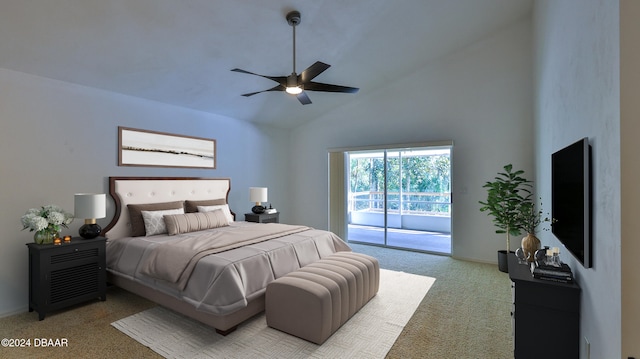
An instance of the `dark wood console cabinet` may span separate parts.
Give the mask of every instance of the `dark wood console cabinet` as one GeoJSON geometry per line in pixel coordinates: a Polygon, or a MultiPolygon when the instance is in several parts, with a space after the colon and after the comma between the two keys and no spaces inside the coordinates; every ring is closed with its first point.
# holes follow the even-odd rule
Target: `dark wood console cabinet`
{"type": "Polygon", "coordinates": [[[566,359],[579,358],[580,350],[580,287],[575,283],[565,283],[536,279],[532,275],[528,265],[518,263],[516,256],[510,253],[508,262],[509,274],[513,288],[513,300],[512,319],[514,326],[514,358],[518,359],[535,358],[544,358],[548,359],[559,358],[566,359]]]}
{"type": "Polygon", "coordinates": [[[73,237],[70,243],[58,245],[28,243],[29,255],[29,311],[36,311],[39,315],[39,320],[43,320],[45,315],[49,312],[94,299],[106,300],[106,265],[105,238],[85,239],[73,237]]]}

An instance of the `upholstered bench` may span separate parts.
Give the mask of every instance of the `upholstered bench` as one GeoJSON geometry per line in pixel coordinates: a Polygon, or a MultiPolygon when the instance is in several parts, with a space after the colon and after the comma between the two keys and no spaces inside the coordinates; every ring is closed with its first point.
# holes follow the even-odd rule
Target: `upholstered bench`
{"type": "Polygon", "coordinates": [[[372,298],[377,294],[379,286],[379,263],[374,257],[352,252],[338,252],[277,279],[267,285],[265,297],[265,308],[267,325],[271,327],[317,344],[322,344],[372,298]]]}

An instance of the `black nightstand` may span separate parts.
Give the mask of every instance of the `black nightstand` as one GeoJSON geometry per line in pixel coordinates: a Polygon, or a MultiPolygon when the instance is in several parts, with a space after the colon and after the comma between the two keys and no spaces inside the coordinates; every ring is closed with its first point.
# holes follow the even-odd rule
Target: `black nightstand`
{"type": "Polygon", "coordinates": [[[36,311],[39,315],[39,320],[43,320],[48,312],[56,310],[97,298],[103,301],[106,300],[106,267],[105,238],[85,239],[78,237],[73,237],[70,243],[64,243],[60,245],[28,243],[29,255],[29,311],[36,311]]]}
{"type": "Polygon", "coordinates": [[[250,213],[245,213],[245,221],[251,222],[262,223],[279,223],[279,212],[274,213],[270,214],[264,213],[260,214],[250,213]]]}

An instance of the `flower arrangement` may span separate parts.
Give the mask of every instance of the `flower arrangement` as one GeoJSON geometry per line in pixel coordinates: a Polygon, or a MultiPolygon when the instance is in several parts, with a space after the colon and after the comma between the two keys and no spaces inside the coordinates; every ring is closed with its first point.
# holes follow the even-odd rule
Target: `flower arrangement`
{"type": "MultiPolygon", "coordinates": [[[[56,205],[47,205],[40,208],[31,208],[20,218],[24,229],[28,229],[31,231],[36,231],[36,242],[38,242],[38,236],[49,237],[53,240],[53,236],[58,235],[61,231],[61,227],[68,228],[68,226],[73,220],[73,215],[65,211],[60,207],[56,205]]],[[[42,242],[49,242],[49,238],[45,238],[42,242]]]]}

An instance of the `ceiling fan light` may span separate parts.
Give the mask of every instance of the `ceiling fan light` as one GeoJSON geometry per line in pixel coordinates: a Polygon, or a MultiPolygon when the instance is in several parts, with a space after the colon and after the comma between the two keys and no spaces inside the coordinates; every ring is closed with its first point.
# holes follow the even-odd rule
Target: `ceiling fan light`
{"type": "Polygon", "coordinates": [[[298,86],[293,86],[289,87],[286,87],[285,91],[290,94],[296,95],[301,93],[304,90],[298,86]]]}

